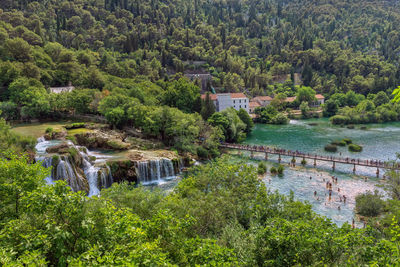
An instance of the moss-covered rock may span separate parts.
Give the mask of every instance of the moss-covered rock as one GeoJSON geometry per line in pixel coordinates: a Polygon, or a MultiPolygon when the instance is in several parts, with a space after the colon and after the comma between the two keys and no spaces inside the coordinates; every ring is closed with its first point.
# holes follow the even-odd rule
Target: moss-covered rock
{"type": "Polygon", "coordinates": [[[329,144],[324,147],[325,151],[330,152],[337,152],[337,150],[338,150],[336,145],[332,144],[329,144]]]}
{"type": "Polygon", "coordinates": [[[88,133],[76,134],[75,137],[76,141],[79,145],[84,146],[90,149],[98,149],[119,150],[125,150],[130,148],[130,144],[126,143],[119,139],[115,138],[111,136],[104,135],[98,132],[86,132],[88,133]]]}
{"type": "Polygon", "coordinates": [[[133,162],[129,160],[122,160],[120,161],[112,161],[107,163],[110,168],[113,178],[114,182],[118,182],[129,181],[127,182],[137,183],[138,179],[136,169],[134,162],[133,162]]]}
{"type": "Polygon", "coordinates": [[[363,148],[362,147],[362,146],[355,144],[350,144],[348,148],[350,152],[361,152],[363,148]]]}

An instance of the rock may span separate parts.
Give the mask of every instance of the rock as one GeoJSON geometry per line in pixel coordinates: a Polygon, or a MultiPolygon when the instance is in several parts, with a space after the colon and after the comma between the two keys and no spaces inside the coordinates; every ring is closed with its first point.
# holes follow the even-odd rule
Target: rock
{"type": "Polygon", "coordinates": [[[67,143],[63,143],[55,146],[49,147],[46,149],[47,154],[48,153],[53,153],[64,154],[68,152],[68,150],[70,147],[67,143]]]}
{"type": "Polygon", "coordinates": [[[96,131],[94,132],[90,132],[78,134],[74,135],[76,140],[79,145],[84,146],[90,149],[97,149],[120,150],[124,150],[129,149],[130,145],[130,144],[124,142],[120,139],[117,137],[113,135],[109,135],[96,131]]]}
{"type": "Polygon", "coordinates": [[[63,131],[65,130],[61,131],[54,131],[50,133],[46,133],[44,136],[44,137],[46,141],[60,139],[64,139],[67,135],[67,131],[63,131]]]}
{"type": "Polygon", "coordinates": [[[122,160],[120,161],[115,161],[109,162],[107,163],[110,168],[113,177],[113,181],[116,182],[121,183],[119,182],[127,181],[133,183],[137,183],[138,179],[135,164],[133,161],[129,160],[122,160]]]}

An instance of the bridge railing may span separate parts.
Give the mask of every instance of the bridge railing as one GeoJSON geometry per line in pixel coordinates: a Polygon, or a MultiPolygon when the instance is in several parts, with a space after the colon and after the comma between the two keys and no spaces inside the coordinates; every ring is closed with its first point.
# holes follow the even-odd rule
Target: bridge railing
{"type": "Polygon", "coordinates": [[[360,159],[348,158],[343,158],[331,156],[326,156],[314,154],[299,152],[301,151],[294,151],[263,146],[259,146],[243,145],[236,144],[222,143],[221,146],[227,148],[257,152],[261,152],[268,153],[277,154],[296,157],[301,157],[318,160],[329,161],[340,163],[351,164],[374,167],[387,168],[391,168],[400,169],[400,164],[396,163],[389,164],[388,162],[377,160],[360,159]]]}

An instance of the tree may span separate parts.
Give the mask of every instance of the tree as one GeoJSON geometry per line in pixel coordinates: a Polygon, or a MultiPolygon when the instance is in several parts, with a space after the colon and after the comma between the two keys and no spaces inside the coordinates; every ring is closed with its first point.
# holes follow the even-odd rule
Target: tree
{"type": "Polygon", "coordinates": [[[9,39],[5,41],[5,45],[4,46],[6,54],[10,57],[10,59],[22,62],[27,62],[32,60],[32,50],[30,45],[24,40],[20,38],[15,38],[13,39],[9,39]]]}
{"type": "Polygon", "coordinates": [[[200,95],[200,88],[187,80],[182,78],[169,84],[164,93],[163,100],[164,104],[180,109],[185,112],[193,112],[195,104],[197,99],[200,95]]]}
{"type": "Polygon", "coordinates": [[[247,111],[242,108],[238,111],[238,115],[242,122],[244,122],[246,125],[246,133],[250,133],[252,129],[254,126],[253,120],[252,119],[247,112],[247,111]]]}
{"type": "Polygon", "coordinates": [[[300,107],[300,108],[303,118],[309,118],[310,114],[310,108],[308,102],[305,101],[301,102],[300,107]]]}
{"type": "Polygon", "coordinates": [[[49,174],[48,170],[41,166],[41,162],[31,164],[29,158],[25,155],[17,155],[11,152],[4,152],[0,158],[0,199],[2,204],[0,211],[2,220],[9,220],[13,218],[19,218],[21,214],[20,202],[22,198],[44,184],[44,180],[49,174]]]}
{"type": "Polygon", "coordinates": [[[202,103],[201,114],[203,119],[205,120],[209,120],[207,119],[214,114],[216,110],[213,101],[212,101],[209,93],[207,91],[205,99],[202,103]]]}
{"type": "Polygon", "coordinates": [[[367,191],[366,193],[360,194],[356,196],[356,212],[362,216],[375,217],[379,215],[382,211],[385,205],[385,203],[382,199],[382,197],[376,189],[374,193],[367,191]]]}
{"type": "Polygon", "coordinates": [[[323,107],[323,116],[326,117],[330,117],[336,115],[337,111],[338,113],[339,107],[338,102],[334,100],[330,99],[326,101],[323,107]]]}
{"type": "Polygon", "coordinates": [[[308,102],[309,105],[313,103],[315,100],[315,92],[312,88],[303,86],[298,89],[296,100],[298,103],[307,102],[308,102]]]}
{"type": "Polygon", "coordinates": [[[373,100],[373,102],[375,105],[377,107],[387,103],[389,103],[390,100],[389,99],[386,93],[382,91],[381,91],[377,93],[373,100]]]}

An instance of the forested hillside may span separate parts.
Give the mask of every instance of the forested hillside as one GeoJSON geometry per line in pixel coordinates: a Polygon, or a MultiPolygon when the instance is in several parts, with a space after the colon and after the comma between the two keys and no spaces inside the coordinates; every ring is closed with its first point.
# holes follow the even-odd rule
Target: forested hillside
{"type": "MultiPolygon", "coordinates": [[[[178,1],[104,0],[74,1],[50,0],[40,1],[18,0],[5,0],[0,2],[1,14],[1,39],[3,60],[14,60],[25,63],[21,74],[39,79],[45,86],[64,85],[69,81],[80,86],[102,89],[105,82],[82,79],[80,73],[90,77],[96,76],[97,70],[110,75],[126,78],[143,75],[155,81],[172,73],[184,71],[190,61],[204,61],[204,67],[213,74],[213,86],[230,91],[247,89],[254,94],[270,93],[272,89],[269,85],[275,75],[301,72],[304,84],[312,86],[317,92],[328,93],[351,90],[365,94],[394,88],[400,77],[397,68],[399,61],[399,40],[400,14],[397,1],[285,1],[275,0],[253,1],[178,1]],[[49,42],[58,42],[73,53],[61,53],[49,42]]],[[[12,77],[2,76],[2,84],[7,85],[12,77]]],[[[11,68],[3,65],[3,72],[11,68]]],[[[15,69],[19,64],[12,64],[15,69]]]]}

